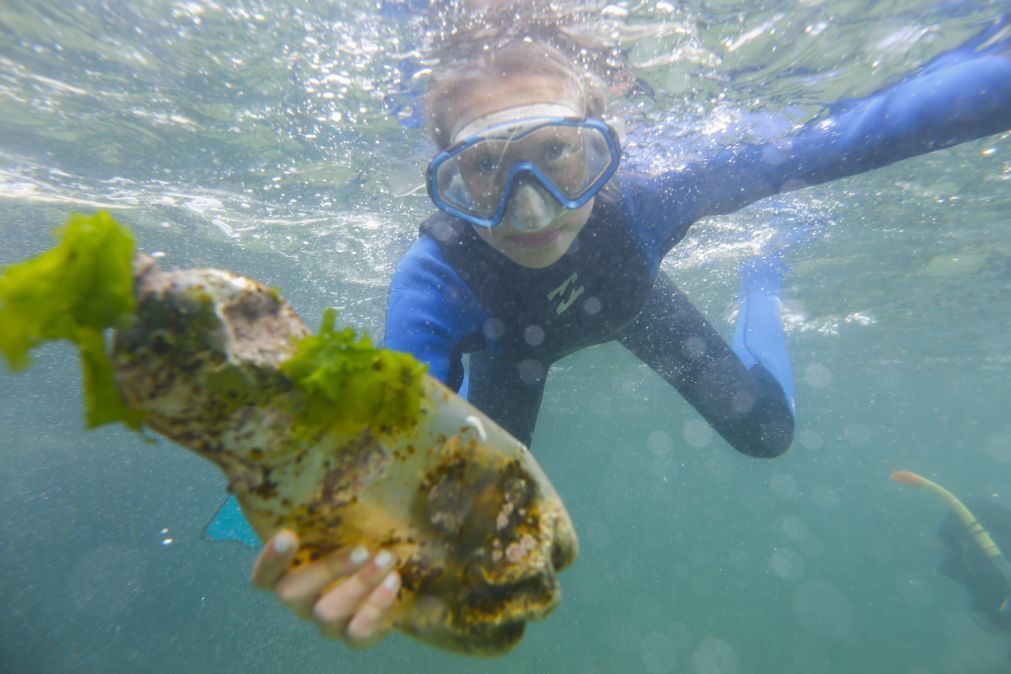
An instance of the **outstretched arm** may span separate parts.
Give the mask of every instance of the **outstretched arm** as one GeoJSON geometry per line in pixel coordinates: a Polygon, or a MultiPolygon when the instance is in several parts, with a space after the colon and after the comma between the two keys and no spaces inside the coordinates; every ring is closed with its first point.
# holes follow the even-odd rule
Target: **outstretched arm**
{"type": "Polygon", "coordinates": [[[705,216],[732,212],[763,197],[868,171],[914,156],[1011,129],[1011,38],[996,39],[1011,20],[1011,15],[1006,15],[988,30],[962,46],[939,57],[909,77],[866,98],[839,102],[830,107],[827,114],[808,123],[800,130],[776,142],[731,148],[669,176],[671,198],[680,203],[689,222],[705,216]]]}
{"type": "Polygon", "coordinates": [[[384,344],[385,348],[409,353],[427,366],[430,374],[454,390],[458,390],[463,379],[462,352],[477,345],[467,343],[480,333],[486,317],[470,290],[454,270],[442,257],[435,242],[423,235],[400,263],[391,283],[388,299],[384,344]]]}
{"type": "Polygon", "coordinates": [[[765,363],[755,359],[747,363],[727,345],[717,332],[665,274],[661,273],[649,301],[640,314],[624,331],[619,342],[676,388],[727,442],[739,451],[752,457],[769,458],[783,454],[792,442],[794,424],[788,367],[786,372],[770,372],[765,363]],[[787,381],[777,381],[776,375],[787,376],[787,381]]]}

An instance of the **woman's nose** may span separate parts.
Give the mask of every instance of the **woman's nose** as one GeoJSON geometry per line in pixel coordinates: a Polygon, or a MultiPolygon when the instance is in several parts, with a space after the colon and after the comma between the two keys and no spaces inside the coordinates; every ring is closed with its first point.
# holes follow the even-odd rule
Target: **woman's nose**
{"type": "Polygon", "coordinates": [[[548,226],[557,217],[560,207],[556,200],[534,185],[527,183],[521,183],[516,187],[507,204],[507,213],[509,225],[518,232],[535,232],[548,226]]]}

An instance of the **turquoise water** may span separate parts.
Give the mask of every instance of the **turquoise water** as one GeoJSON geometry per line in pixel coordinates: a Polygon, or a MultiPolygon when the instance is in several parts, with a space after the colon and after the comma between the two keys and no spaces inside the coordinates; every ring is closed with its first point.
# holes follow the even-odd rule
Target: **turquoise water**
{"type": "MultiPolygon", "coordinates": [[[[733,325],[738,264],[789,221],[815,223],[813,240],[789,252],[784,291],[788,338],[797,382],[798,434],[790,453],[770,463],[740,457],[713,435],[676,393],[618,346],[602,346],[574,355],[552,369],[534,443],[536,454],[569,507],[582,541],[581,557],[563,576],[564,602],[506,658],[475,660],[438,652],[396,635],[368,653],[323,640],[246,581],[254,554],[239,545],[206,543],[200,533],[222,497],[224,482],[207,463],[163,441],[153,445],[122,429],[83,430],[76,359],[61,345],[41,349],[30,372],[0,378],[0,598],[0,670],[16,672],[276,672],[280,671],[787,674],[882,672],[906,674],[1007,672],[1010,642],[975,623],[964,589],[936,570],[942,554],[935,530],[945,511],[931,499],[887,480],[896,467],[922,472],[963,495],[1011,498],[1011,323],[1011,142],[1004,134],[701,222],[663,264],[727,336],[733,325]]],[[[386,110],[382,96],[396,84],[391,65],[413,48],[418,29],[363,2],[7,2],[0,11],[0,265],[37,253],[69,211],[108,208],[135,230],[142,247],[168,266],[219,266],[277,285],[310,324],[330,305],[357,326],[381,335],[387,281],[430,206],[422,192],[405,197],[430,149],[419,131],[402,126],[386,110]]],[[[1007,8],[1005,2],[699,2],[614,5],[601,12],[654,94],[624,102],[631,130],[659,127],[659,138],[700,145],[768,133],[815,113],[823,102],[867,94],[966,38],[1007,8]]]]}

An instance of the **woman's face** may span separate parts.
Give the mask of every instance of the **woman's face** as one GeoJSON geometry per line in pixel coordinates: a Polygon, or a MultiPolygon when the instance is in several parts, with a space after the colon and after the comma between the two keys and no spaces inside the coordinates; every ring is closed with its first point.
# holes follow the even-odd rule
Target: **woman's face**
{"type": "MultiPolygon", "coordinates": [[[[594,203],[592,199],[579,208],[570,210],[563,207],[536,183],[522,181],[513,187],[502,221],[494,228],[474,227],[476,233],[490,245],[517,264],[532,268],[544,268],[554,263],[566,252],[589,218],[594,203]]],[[[571,108],[573,116],[583,117],[584,106],[580,96],[558,80],[540,75],[519,75],[490,82],[463,95],[455,101],[454,110],[458,113],[453,127],[460,130],[482,118],[514,107],[541,104],[561,105],[571,108]]],[[[559,152],[559,140],[546,135],[542,141],[545,147],[522,147],[523,152],[553,156],[559,152]]],[[[463,178],[475,189],[481,177],[476,167],[475,172],[463,178]]],[[[567,168],[563,160],[559,165],[559,172],[567,168]]]]}

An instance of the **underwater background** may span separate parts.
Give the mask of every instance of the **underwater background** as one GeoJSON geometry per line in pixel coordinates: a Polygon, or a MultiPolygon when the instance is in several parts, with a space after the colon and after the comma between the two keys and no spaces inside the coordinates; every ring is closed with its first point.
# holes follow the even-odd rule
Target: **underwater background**
{"type": "MultiPolygon", "coordinates": [[[[937,569],[943,553],[936,532],[946,510],[930,496],[888,481],[893,469],[916,470],[964,496],[1011,502],[1011,140],[1003,134],[757,204],[734,215],[701,221],[663,266],[728,338],[735,315],[739,264],[788,240],[782,300],[796,384],[798,423],[793,449],[773,462],[748,459],[729,448],[664,381],[616,344],[593,347],[552,368],[533,445],[535,454],[569,508],[581,540],[580,558],[562,576],[563,602],[507,656],[487,661],[443,653],[395,634],[371,651],[356,652],[324,639],[247,581],[255,550],[206,540],[202,530],[224,498],[224,480],[210,464],[163,440],[153,442],[119,427],[84,432],[77,357],[67,345],[46,346],[26,373],[0,375],[0,672],[458,672],[774,674],[1011,672],[1011,636],[989,633],[974,619],[967,591],[937,569]]],[[[432,206],[418,184],[432,147],[412,121],[410,81],[404,70],[422,41],[421,2],[4,0],[0,5],[0,266],[21,260],[51,246],[51,232],[72,211],[110,210],[165,267],[224,267],[278,287],[311,326],[333,305],[344,321],[381,337],[387,282],[432,206]]],[[[1007,2],[744,1],[582,3],[588,28],[611,31],[644,82],[641,93],[618,103],[629,122],[629,160],[661,167],[710,146],[778,135],[837,99],[865,96],[970,37],[1009,9],[1007,2]]]]}

